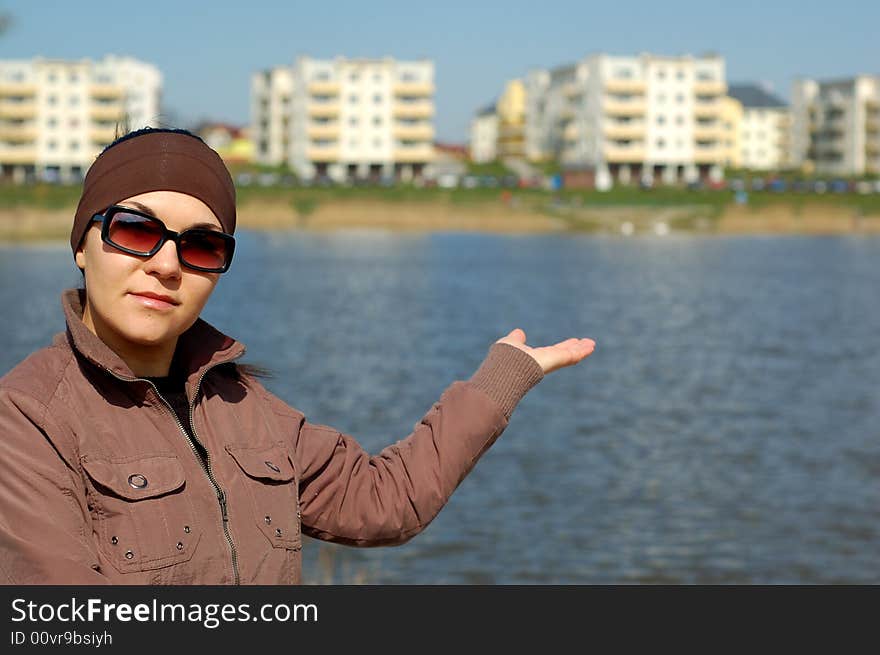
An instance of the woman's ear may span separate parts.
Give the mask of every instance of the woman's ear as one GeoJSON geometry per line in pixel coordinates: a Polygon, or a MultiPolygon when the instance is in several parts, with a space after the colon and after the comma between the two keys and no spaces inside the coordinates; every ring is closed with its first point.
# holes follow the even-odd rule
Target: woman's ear
{"type": "Polygon", "coordinates": [[[84,271],[85,268],[85,258],[84,250],[85,244],[85,237],[82,242],[78,248],[75,253],[75,260],[77,267],[84,271]]]}

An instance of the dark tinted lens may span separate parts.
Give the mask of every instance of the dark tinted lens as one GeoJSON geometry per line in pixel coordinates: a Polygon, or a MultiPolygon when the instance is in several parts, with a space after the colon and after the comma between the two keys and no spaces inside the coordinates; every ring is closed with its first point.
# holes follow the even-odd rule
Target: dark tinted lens
{"type": "Polygon", "coordinates": [[[180,254],[184,263],[194,266],[211,269],[221,269],[225,266],[228,256],[229,243],[224,237],[217,233],[209,230],[190,230],[182,234],[180,238],[180,254]]]}
{"type": "Polygon", "coordinates": [[[154,248],[162,237],[163,231],[162,225],[154,219],[126,212],[118,212],[113,214],[109,228],[109,239],[115,244],[124,248],[146,254],[154,248]]]}

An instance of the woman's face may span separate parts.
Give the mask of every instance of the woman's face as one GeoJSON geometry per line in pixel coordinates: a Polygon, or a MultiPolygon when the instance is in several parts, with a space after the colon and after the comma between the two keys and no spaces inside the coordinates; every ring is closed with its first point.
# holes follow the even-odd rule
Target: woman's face
{"type": "MultiPolygon", "coordinates": [[[[173,349],[179,336],[196,321],[218,281],[219,274],[202,272],[185,267],[179,261],[175,243],[169,239],[152,257],[133,256],[102,242],[100,223],[92,223],[75,257],[77,265],[84,270],[87,296],[83,322],[119,354],[173,349]],[[169,297],[170,303],[144,298],[144,292],[169,297]]],[[[207,223],[222,229],[219,221],[208,206],[197,198],[174,191],[154,191],[133,196],[116,203],[153,214],[171,230],[180,232],[199,223],[207,223]]]]}

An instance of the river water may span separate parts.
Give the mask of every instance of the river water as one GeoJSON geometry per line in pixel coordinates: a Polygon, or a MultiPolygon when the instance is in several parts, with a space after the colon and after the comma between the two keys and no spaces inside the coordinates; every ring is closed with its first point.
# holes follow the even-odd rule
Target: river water
{"type": "MultiPolygon", "coordinates": [[[[518,326],[526,331],[530,345],[546,345],[573,336],[595,338],[597,351],[580,365],[549,374],[518,406],[505,433],[468,476],[439,516],[424,532],[402,547],[361,550],[305,539],[304,581],[314,583],[438,584],[703,583],[880,583],[880,239],[873,237],[609,237],[561,235],[403,234],[369,231],[263,233],[242,231],[232,271],[223,277],[202,317],[249,346],[246,361],[267,366],[276,374],[265,385],[312,420],[351,434],[371,453],[407,435],[451,381],[471,376],[493,341],[518,326]]],[[[59,292],[80,282],[65,245],[0,246],[0,375],[63,329],[59,292]]]]}

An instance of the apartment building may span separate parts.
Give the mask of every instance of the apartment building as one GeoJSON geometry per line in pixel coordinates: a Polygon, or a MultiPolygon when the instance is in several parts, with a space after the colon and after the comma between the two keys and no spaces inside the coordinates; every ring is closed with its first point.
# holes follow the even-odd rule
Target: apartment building
{"type": "Polygon", "coordinates": [[[526,157],[525,137],[526,91],[522,80],[515,79],[508,82],[496,105],[496,112],[498,124],[497,145],[497,157],[502,160],[511,158],[520,159],[526,157]]]}
{"type": "Polygon", "coordinates": [[[253,74],[251,80],[251,132],[254,145],[254,161],[259,164],[270,166],[290,165],[290,149],[291,117],[293,93],[293,69],[288,66],[273,68],[253,74]]]}
{"type": "Polygon", "coordinates": [[[492,104],[479,111],[471,122],[469,154],[471,160],[477,163],[485,163],[493,161],[497,158],[498,118],[495,105],[492,104]]]}
{"type": "Polygon", "coordinates": [[[422,175],[426,166],[434,160],[434,65],[430,60],[400,61],[392,59],[349,59],[341,57],[329,60],[300,57],[288,70],[277,68],[252,78],[252,113],[256,160],[268,164],[286,163],[301,178],[308,179],[328,177],[335,180],[395,178],[407,180],[422,175]]]}
{"type": "Polygon", "coordinates": [[[725,60],[716,55],[669,57],[647,54],[630,57],[594,54],[573,65],[529,71],[515,87],[509,82],[502,99],[507,99],[509,120],[506,125],[498,108],[498,151],[533,161],[556,159],[569,169],[590,171],[589,178],[600,187],[619,182],[672,183],[721,178],[736,135],[730,114],[737,109],[726,102],[725,60]]]}
{"type": "Polygon", "coordinates": [[[0,176],[19,182],[38,180],[78,182],[102,149],[120,135],[131,129],[157,125],[160,121],[161,74],[155,66],[127,57],[109,56],[97,61],[86,59],[73,61],[38,58],[27,60],[0,60],[0,176]]]}
{"type": "Polygon", "coordinates": [[[738,169],[742,167],[742,154],[741,137],[743,118],[743,104],[738,100],[728,95],[722,98],[720,118],[723,134],[721,163],[726,168],[738,169]]]}
{"type": "Polygon", "coordinates": [[[753,84],[730,84],[728,92],[729,96],[737,100],[742,105],[742,114],[739,130],[739,167],[756,171],[782,170],[790,166],[790,148],[791,114],[786,103],[761,86],[753,84]]]}
{"type": "Polygon", "coordinates": [[[792,89],[791,107],[792,117],[791,144],[792,163],[809,172],[832,175],[851,176],[880,174],[880,76],[861,75],[854,78],[832,81],[819,81],[808,79],[795,80],[792,89]]]}

